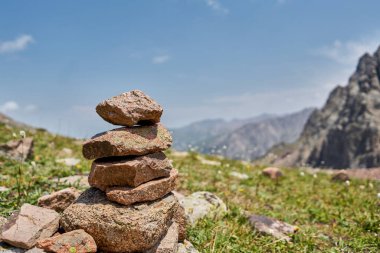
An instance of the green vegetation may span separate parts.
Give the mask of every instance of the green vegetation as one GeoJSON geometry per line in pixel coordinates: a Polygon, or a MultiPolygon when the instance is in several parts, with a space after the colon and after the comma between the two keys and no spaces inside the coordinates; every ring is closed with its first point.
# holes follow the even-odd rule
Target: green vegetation
{"type": "MultiPolygon", "coordinates": [[[[204,159],[219,161],[222,165],[208,165],[201,162],[196,153],[191,153],[186,156],[179,156],[169,151],[168,156],[173,160],[173,164],[180,172],[181,177],[178,190],[186,194],[196,191],[213,191],[226,202],[229,212],[219,220],[203,219],[194,227],[188,229],[188,239],[202,252],[377,252],[380,247],[380,203],[376,193],[380,191],[380,183],[375,181],[353,180],[349,184],[332,182],[329,175],[321,173],[313,175],[293,169],[284,170],[285,175],[281,180],[273,181],[261,175],[262,167],[255,167],[246,163],[208,156],[204,159]],[[245,212],[267,215],[298,226],[300,230],[293,238],[293,243],[282,242],[271,237],[258,234],[251,229],[244,215],[245,212]],[[243,180],[228,175],[232,170],[249,175],[249,179],[243,180]]],[[[40,195],[66,187],[61,183],[53,181],[52,178],[87,173],[91,163],[82,158],[80,142],[40,130],[27,131],[26,135],[35,139],[34,156],[22,164],[5,158],[0,158],[0,185],[10,188],[9,192],[0,193],[0,214],[6,216],[18,208],[23,203],[35,204],[40,195]],[[63,147],[73,150],[72,156],[81,159],[80,163],[72,168],[56,161],[61,155],[63,147]]],[[[12,135],[21,130],[0,125],[0,143],[16,138],[12,135]]]]}

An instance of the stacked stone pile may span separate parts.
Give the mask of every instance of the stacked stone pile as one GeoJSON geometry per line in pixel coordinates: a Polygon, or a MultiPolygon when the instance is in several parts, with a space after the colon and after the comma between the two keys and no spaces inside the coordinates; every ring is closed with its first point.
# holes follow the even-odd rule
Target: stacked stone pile
{"type": "Polygon", "coordinates": [[[78,200],[64,211],[60,222],[66,232],[78,229],[82,229],[93,237],[99,250],[107,252],[177,252],[177,242],[184,240],[185,232],[185,220],[184,211],[172,193],[175,187],[178,174],[162,151],[166,150],[171,146],[172,140],[170,133],[159,123],[163,111],[161,106],[141,91],[135,90],[111,98],[99,104],[96,108],[97,113],[105,120],[111,123],[122,127],[101,133],[84,143],[83,148],[83,156],[88,159],[94,159],[89,177],[89,183],[92,187],[81,195],[78,200]]]}

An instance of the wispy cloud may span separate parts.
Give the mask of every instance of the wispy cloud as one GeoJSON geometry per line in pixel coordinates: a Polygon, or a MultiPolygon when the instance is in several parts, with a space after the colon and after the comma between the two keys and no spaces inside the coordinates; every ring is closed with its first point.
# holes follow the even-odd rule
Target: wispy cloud
{"type": "Polygon", "coordinates": [[[26,49],[30,43],[34,42],[34,40],[32,36],[30,35],[22,35],[11,41],[0,41],[0,53],[11,53],[21,51],[26,49]]]}
{"type": "Polygon", "coordinates": [[[229,9],[228,9],[221,4],[219,0],[205,0],[206,4],[213,10],[224,14],[228,14],[229,13],[229,9]]]}
{"type": "Polygon", "coordinates": [[[166,55],[159,55],[152,58],[152,63],[155,64],[161,64],[165,63],[170,60],[170,56],[165,54],[166,55]]]}
{"type": "Polygon", "coordinates": [[[367,52],[372,54],[376,50],[380,43],[380,32],[376,32],[371,35],[361,38],[363,39],[355,40],[343,41],[338,39],[329,45],[323,47],[319,49],[317,49],[315,53],[322,56],[341,64],[345,64],[350,65],[356,64],[360,56],[367,52]]]}
{"type": "Polygon", "coordinates": [[[34,112],[38,110],[38,108],[37,106],[33,104],[29,104],[25,106],[22,106],[18,103],[17,102],[12,100],[13,101],[8,101],[0,105],[0,112],[7,113],[15,112],[18,111],[30,113],[30,112],[34,112]]]}
{"type": "Polygon", "coordinates": [[[13,101],[9,101],[7,102],[3,103],[5,104],[0,105],[0,111],[4,113],[15,111],[19,109],[19,106],[17,102],[13,101]]]}

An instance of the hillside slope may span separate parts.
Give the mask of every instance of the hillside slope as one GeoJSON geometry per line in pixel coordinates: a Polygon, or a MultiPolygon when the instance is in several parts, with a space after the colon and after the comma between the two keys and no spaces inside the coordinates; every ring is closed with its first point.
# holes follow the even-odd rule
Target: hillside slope
{"type": "Polygon", "coordinates": [[[264,161],[272,164],[288,166],[295,166],[306,165],[314,167],[345,168],[367,168],[380,166],[380,47],[373,55],[367,54],[363,55],[360,59],[355,72],[350,78],[347,86],[343,87],[339,86],[332,91],[324,107],[314,112],[309,119],[299,139],[291,145],[286,145],[281,147],[277,147],[269,152],[264,161]]]}
{"type": "MultiPolygon", "coordinates": [[[[195,226],[187,228],[187,237],[200,252],[208,253],[217,252],[363,252],[377,252],[380,245],[378,234],[380,230],[377,193],[380,188],[380,182],[374,181],[353,179],[350,185],[332,182],[329,175],[322,173],[311,175],[307,173],[300,174],[298,170],[284,170],[284,178],[274,181],[261,175],[262,167],[238,161],[218,158],[211,156],[202,156],[196,153],[178,154],[169,150],[167,154],[180,174],[177,190],[185,195],[197,191],[210,191],[219,196],[228,206],[228,213],[219,219],[208,218],[202,219],[195,226]],[[245,216],[246,212],[269,216],[298,226],[301,230],[292,238],[294,243],[287,243],[271,237],[262,235],[252,230],[245,216]],[[245,173],[248,179],[236,178],[231,172],[245,173]]],[[[36,204],[39,197],[46,194],[69,186],[65,182],[55,179],[70,175],[86,175],[90,168],[91,162],[84,159],[81,154],[81,141],[52,134],[42,130],[30,131],[26,128],[26,135],[35,139],[35,151],[33,156],[23,163],[0,156],[0,185],[9,189],[0,191],[0,216],[7,216],[25,203],[36,204]],[[77,158],[80,162],[74,166],[60,163],[59,159],[65,157],[77,158]]],[[[0,122],[0,143],[19,137],[19,131],[24,129],[0,122]]]]}

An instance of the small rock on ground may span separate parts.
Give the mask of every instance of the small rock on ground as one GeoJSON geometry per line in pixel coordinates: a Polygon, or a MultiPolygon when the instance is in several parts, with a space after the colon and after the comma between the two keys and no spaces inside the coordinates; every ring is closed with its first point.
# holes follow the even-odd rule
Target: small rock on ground
{"type": "Polygon", "coordinates": [[[33,138],[29,137],[28,137],[18,140],[12,140],[6,143],[7,144],[0,145],[0,154],[8,157],[12,159],[20,160],[24,160],[28,158],[32,155],[33,151],[33,138]]]}
{"type": "Polygon", "coordinates": [[[197,220],[205,217],[206,216],[210,216],[215,217],[224,213],[228,210],[224,202],[218,197],[214,194],[209,192],[196,192],[179,200],[180,204],[184,207],[187,219],[190,224],[195,224],[197,220]]]}
{"type": "Polygon", "coordinates": [[[93,238],[83,230],[79,229],[80,230],[76,230],[66,233],[62,234],[49,238],[38,241],[36,246],[41,249],[48,251],[48,252],[61,253],[73,252],[78,253],[93,253],[97,251],[97,247],[95,242],[93,238]]]}
{"type": "Polygon", "coordinates": [[[62,212],[80,196],[80,192],[75,188],[71,187],[72,188],[68,188],[55,192],[54,192],[48,195],[43,196],[38,199],[38,206],[50,209],[52,209],[58,212],[62,212]]]}
{"type": "Polygon", "coordinates": [[[298,231],[300,229],[296,226],[294,226],[284,222],[268,217],[264,216],[256,215],[253,214],[248,217],[250,225],[259,232],[262,233],[270,235],[278,239],[284,240],[287,241],[291,241],[291,238],[287,235],[290,235],[298,231]]]}
{"type": "Polygon", "coordinates": [[[283,175],[282,171],[278,168],[274,167],[267,167],[269,168],[265,168],[262,172],[263,175],[271,178],[272,179],[277,179],[283,176],[283,175]]]}
{"type": "Polygon", "coordinates": [[[21,248],[29,249],[33,247],[39,239],[43,239],[47,238],[51,236],[58,230],[59,226],[59,214],[53,210],[43,208],[35,206],[28,204],[23,204],[19,212],[14,213],[3,226],[1,235],[2,241],[3,241],[13,246],[21,248]]]}
{"type": "Polygon", "coordinates": [[[331,180],[333,181],[340,182],[344,182],[348,180],[350,180],[350,178],[347,172],[342,170],[340,171],[339,171],[333,174],[331,180]]]}

